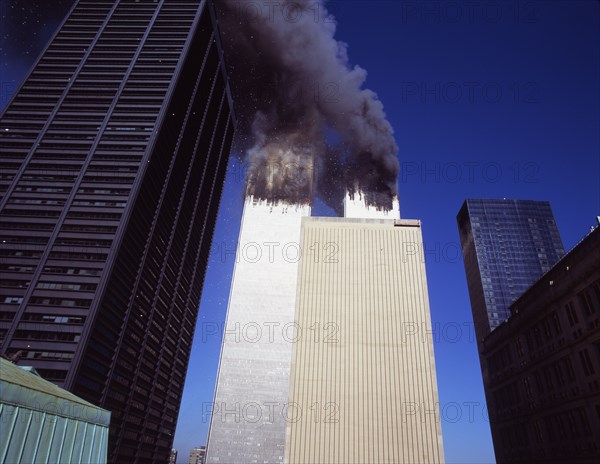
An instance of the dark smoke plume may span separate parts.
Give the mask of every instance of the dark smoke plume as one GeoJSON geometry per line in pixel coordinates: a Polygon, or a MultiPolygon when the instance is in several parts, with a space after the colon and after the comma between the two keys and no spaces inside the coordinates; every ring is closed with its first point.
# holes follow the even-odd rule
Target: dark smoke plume
{"type": "Polygon", "coordinates": [[[220,30],[239,122],[237,148],[247,153],[249,166],[248,192],[265,199],[296,201],[309,197],[314,182],[318,196],[338,211],[345,191],[363,191],[368,203],[387,208],[391,207],[392,197],[396,195],[399,166],[396,156],[397,150],[392,128],[386,118],[382,104],[375,93],[363,87],[367,72],[357,66],[349,68],[346,44],[334,40],[336,23],[326,10],[322,0],[240,0],[215,0],[220,30]],[[302,191],[293,192],[295,186],[302,191]]]}

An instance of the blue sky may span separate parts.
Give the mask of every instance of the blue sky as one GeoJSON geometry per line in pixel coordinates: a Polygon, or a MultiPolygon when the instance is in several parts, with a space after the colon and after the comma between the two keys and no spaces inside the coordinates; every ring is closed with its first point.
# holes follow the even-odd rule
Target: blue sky
{"type": "MultiPolygon", "coordinates": [[[[399,184],[402,217],[422,219],[428,279],[445,452],[448,463],[495,462],[472,324],[472,319],[455,217],[466,197],[542,199],[550,201],[566,248],[570,248],[589,231],[600,211],[600,151],[599,140],[600,114],[599,5],[590,1],[521,2],[515,11],[513,2],[472,2],[471,10],[454,2],[424,2],[342,0],[328,2],[328,9],[335,15],[338,25],[337,38],[347,43],[351,62],[368,70],[367,86],[379,94],[396,135],[402,171],[399,184]]],[[[222,329],[234,259],[230,254],[223,259],[222,248],[235,249],[242,207],[243,169],[237,160],[231,161],[222,201],[183,400],[175,446],[184,453],[193,444],[205,444],[208,422],[200,404],[212,401],[221,338],[210,334],[217,325],[222,329]]],[[[317,205],[314,214],[330,214],[317,205]]]]}
{"type": "MultiPolygon", "coordinates": [[[[566,250],[570,248],[585,235],[600,214],[600,2],[589,0],[532,2],[357,0],[339,0],[326,3],[338,22],[337,38],[347,43],[350,61],[368,70],[367,86],[379,95],[396,135],[401,167],[399,186],[402,217],[422,219],[446,460],[450,463],[495,462],[472,326],[472,320],[455,216],[466,197],[537,199],[550,201],[566,250]]],[[[243,166],[232,156],[225,185],[175,439],[175,447],[180,453],[179,462],[186,462],[190,447],[205,444],[209,424],[202,407],[212,401],[221,341],[220,332],[224,321],[234,259],[222,251],[235,249],[242,209],[243,166]]],[[[7,12],[8,4],[28,2],[0,0],[2,19],[1,105],[3,109],[15,85],[24,78],[34,56],[58,21],[56,10],[52,18],[35,23],[36,12],[22,12],[29,20],[27,29],[41,35],[24,34],[22,29],[8,28],[7,20],[16,21],[20,12],[7,12]]],[[[315,206],[315,214],[330,214],[322,205],[315,206]]]]}

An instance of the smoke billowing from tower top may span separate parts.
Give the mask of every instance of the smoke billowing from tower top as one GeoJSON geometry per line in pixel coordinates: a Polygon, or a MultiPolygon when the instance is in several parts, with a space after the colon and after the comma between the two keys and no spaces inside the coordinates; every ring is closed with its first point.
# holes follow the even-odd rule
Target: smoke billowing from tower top
{"type": "Polygon", "coordinates": [[[238,150],[247,152],[249,167],[248,192],[267,199],[295,202],[305,197],[305,191],[293,192],[294,187],[305,189],[313,186],[313,165],[316,194],[338,211],[346,191],[363,191],[368,202],[379,207],[391,207],[392,199],[397,193],[397,178],[399,166],[396,156],[397,150],[392,128],[386,118],[382,103],[374,92],[363,88],[367,72],[358,66],[350,68],[348,60],[347,46],[334,38],[336,27],[335,19],[326,11],[322,0],[294,0],[262,1],[216,0],[217,13],[239,122],[238,150]],[[291,173],[295,168],[292,184],[276,176],[291,173]],[[315,157],[309,163],[305,157],[315,157]]]}
{"type": "Polygon", "coordinates": [[[302,132],[278,135],[249,149],[248,154],[252,161],[252,168],[248,171],[246,191],[246,195],[275,202],[288,202],[296,204],[310,204],[312,200],[314,173],[313,164],[315,147],[302,144],[302,132]]]}

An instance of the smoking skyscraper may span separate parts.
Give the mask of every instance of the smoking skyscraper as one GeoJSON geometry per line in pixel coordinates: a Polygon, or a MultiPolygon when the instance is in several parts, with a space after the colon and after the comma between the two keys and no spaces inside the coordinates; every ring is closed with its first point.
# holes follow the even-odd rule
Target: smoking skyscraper
{"type": "MultiPolygon", "coordinates": [[[[297,272],[299,257],[297,247],[300,240],[300,227],[302,218],[310,215],[311,207],[308,201],[295,203],[265,200],[250,194],[246,196],[228,308],[207,456],[207,463],[246,463],[255,461],[264,462],[283,462],[286,424],[281,410],[287,402],[292,348],[284,331],[294,323],[297,272]],[[240,256],[240,251],[249,247],[257,251],[251,256],[240,256]],[[272,333],[266,332],[273,327],[272,333]]],[[[270,178],[283,166],[265,165],[263,176],[256,181],[263,192],[269,192],[270,178]]],[[[292,161],[298,155],[287,153],[286,158],[292,161]]],[[[256,184],[250,184],[248,188],[251,193],[256,184]]],[[[309,189],[303,192],[310,195],[309,189]]]]}
{"type": "MultiPolygon", "coordinates": [[[[217,10],[239,123],[238,150],[247,152],[250,170],[259,169],[266,149],[278,144],[285,151],[292,145],[311,148],[303,158],[314,157],[310,162],[315,171],[315,194],[337,211],[347,190],[361,190],[370,204],[392,209],[392,198],[397,195],[397,177],[399,170],[396,141],[381,102],[371,90],[363,88],[367,72],[358,66],[349,67],[346,45],[335,40],[336,21],[327,11],[322,0],[283,0],[279,2],[241,2],[234,0],[219,1],[217,10]],[[325,135],[329,132],[336,133],[336,144],[325,135]]],[[[283,158],[279,164],[287,164],[283,158]]]]}
{"type": "Polygon", "coordinates": [[[216,464],[338,462],[342,463],[415,461],[439,462],[443,460],[432,343],[430,330],[420,339],[404,340],[401,324],[407,322],[431,329],[423,261],[419,256],[402,259],[402,241],[422,242],[419,221],[400,221],[397,193],[398,160],[393,132],[375,92],[362,88],[367,73],[357,66],[350,68],[345,44],[335,41],[335,22],[320,0],[288,1],[264,5],[224,0],[217,8],[239,121],[238,149],[245,152],[249,170],[238,250],[230,295],[207,452],[207,463],[216,464]],[[304,338],[311,330],[339,330],[339,344],[311,343],[304,338]],[[316,196],[345,218],[311,218],[311,205],[316,196]],[[408,402],[434,414],[430,418],[406,416],[408,402]],[[251,245],[258,248],[261,259],[249,259],[240,252],[251,245]],[[315,408],[329,420],[312,422],[315,408]],[[244,336],[252,326],[255,336],[244,336]]]}

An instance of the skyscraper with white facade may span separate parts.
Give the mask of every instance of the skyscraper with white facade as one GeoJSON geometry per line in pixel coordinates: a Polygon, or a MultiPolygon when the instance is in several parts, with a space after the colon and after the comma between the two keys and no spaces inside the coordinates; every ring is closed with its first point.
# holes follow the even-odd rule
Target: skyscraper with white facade
{"type": "Polygon", "coordinates": [[[311,209],[309,205],[274,204],[248,196],[245,202],[230,296],[207,454],[207,463],[244,464],[254,462],[283,462],[286,424],[282,409],[288,399],[289,379],[292,351],[292,343],[298,271],[301,219],[310,215],[311,209]]]}
{"type": "Polygon", "coordinates": [[[344,218],[310,217],[311,206],[261,201],[246,197],[232,285],[207,452],[208,463],[398,462],[443,462],[443,450],[420,221],[401,220],[396,201],[391,212],[367,206],[359,194],[344,199],[344,218]]]}

